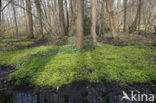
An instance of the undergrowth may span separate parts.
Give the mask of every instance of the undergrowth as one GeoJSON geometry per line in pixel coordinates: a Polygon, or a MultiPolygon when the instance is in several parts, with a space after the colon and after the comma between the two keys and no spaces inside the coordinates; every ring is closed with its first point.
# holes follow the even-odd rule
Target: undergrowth
{"type": "Polygon", "coordinates": [[[124,82],[129,83],[134,83],[138,82],[141,83],[145,82],[149,82],[153,80],[156,81],[156,65],[154,59],[156,54],[156,50],[148,48],[140,48],[139,46],[135,46],[119,47],[101,43],[94,44],[90,42],[86,41],[87,42],[83,50],[76,49],[75,38],[72,37],[60,45],[46,46],[42,46],[21,50],[12,51],[4,52],[0,51],[0,64],[15,65],[19,69],[10,75],[10,80],[16,80],[16,84],[19,85],[23,83],[28,83],[31,85],[46,86],[59,87],[63,85],[63,84],[67,84],[78,81],[86,80],[91,82],[96,83],[110,82],[115,80],[124,82]]]}

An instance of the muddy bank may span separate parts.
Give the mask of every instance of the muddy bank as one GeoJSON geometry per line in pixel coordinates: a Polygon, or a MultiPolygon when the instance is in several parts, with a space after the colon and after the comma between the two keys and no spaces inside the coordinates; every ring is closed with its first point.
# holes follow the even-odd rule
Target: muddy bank
{"type": "Polygon", "coordinates": [[[8,87],[8,80],[9,74],[16,71],[15,66],[9,65],[0,65],[0,90],[4,89],[8,87]]]}
{"type": "MultiPolygon", "coordinates": [[[[34,87],[28,85],[16,86],[8,84],[8,75],[16,70],[14,66],[10,66],[2,65],[4,66],[0,66],[0,76],[1,80],[0,89],[1,87],[0,94],[0,103],[123,103],[122,101],[121,101],[123,94],[122,92],[124,91],[128,94],[130,95],[131,91],[138,92],[144,94],[155,94],[156,92],[156,84],[155,82],[146,84],[146,83],[127,84],[120,82],[114,81],[110,83],[105,83],[101,84],[95,83],[91,83],[87,81],[75,82],[68,85],[64,85],[59,88],[45,87],[32,86],[34,87]]],[[[133,102],[125,101],[124,103],[132,103],[133,102]]]]}

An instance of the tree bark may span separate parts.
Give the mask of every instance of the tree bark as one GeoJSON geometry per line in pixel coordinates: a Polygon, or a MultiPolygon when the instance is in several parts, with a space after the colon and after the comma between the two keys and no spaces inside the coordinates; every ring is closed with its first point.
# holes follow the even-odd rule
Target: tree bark
{"type": "Polygon", "coordinates": [[[156,32],[156,23],[154,26],[155,34],[156,32]]]}
{"type": "Polygon", "coordinates": [[[66,14],[66,28],[65,26],[66,29],[65,31],[68,35],[69,29],[69,17],[68,6],[67,6],[69,1],[65,0],[65,4],[66,14]]]}
{"type": "Polygon", "coordinates": [[[75,24],[76,24],[75,20],[76,22],[76,15],[75,10],[76,12],[75,7],[76,3],[75,0],[70,0],[70,11],[71,11],[70,15],[71,13],[70,18],[71,18],[70,21],[69,32],[69,36],[72,36],[75,30],[76,26],[75,24]]]}
{"type": "Polygon", "coordinates": [[[28,24],[27,22],[28,26],[27,28],[28,30],[27,29],[28,34],[27,38],[32,39],[34,38],[33,29],[33,24],[32,13],[32,9],[30,0],[26,0],[27,16],[27,20],[28,24]]]}
{"type": "Polygon", "coordinates": [[[117,35],[116,28],[115,30],[115,25],[114,12],[113,8],[112,8],[114,4],[113,4],[111,0],[106,0],[106,10],[109,15],[109,23],[111,30],[112,37],[115,38],[117,35]]]}
{"type": "Polygon", "coordinates": [[[93,38],[93,42],[95,42],[96,44],[97,40],[96,27],[96,0],[91,0],[91,4],[92,12],[92,23],[91,30],[91,34],[93,38]]]}
{"type": "Polygon", "coordinates": [[[138,13],[139,11],[138,24],[138,33],[140,36],[140,31],[141,19],[141,14],[142,4],[142,0],[139,0],[139,5],[138,9],[139,7],[138,13]]]}
{"type": "Polygon", "coordinates": [[[81,0],[76,0],[77,6],[77,22],[76,31],[77,29],[76,38],[76,47],[80,49],[83,48],[83,2],[85,1],[81,0]]]}
{"type": "Polygon", "coordinates": [[[121,6],[121,0],[118,0],[117,3],[117,8],[119,9],[121,6]]]}
{"type": "Polygon", "coordinates": [[[13,11],[14,18],[14,22],[16,27],[16,35],[18,35],[18,26],[17,22],[16,13],[15,7],[13,3],[14,3],[14,0],[12,0],[12,3],[11,3],[13,11]]]}
{"type": "Polygon", "coordinates": [[[141,5],[141,0],[139,0],[139,2],[136,15],[134,20],[132,24],[129,28],[129,32],[131,33],[135,31],[136,31],[137,27],[137,24],[140,25],[139,21],[141,20],[139,20],[141,16],[140,14],[141,8],[142,3],[141,5]],[[139,15],[140,15],[140,16],[139,17],[139,15]]]}
{"type": "Polygon", "coordinates": [[[2,12],[1,14],[2,10],[1,12],[2,9],[2,0],[0,0],[0,36],[2,31],[1,28],[2,19],[1,21],[2,17],[1,18],[2,14],[1,16],[2,12]]]}
{"type": "Polygon", "coordinates": [[[126,20],[127,22],[127,0],[124,0],[124,24],[123,31],[126,32],[127,25],[126,20]]]}
{"type": "Polygon", "coordinates": [[[40,0],[35,0],[36,7],[38,20],[37,19],[38,23],[38,27],[39,25],[38,31],[40,36],[41,34],[42,38],[43,39],[44,39],[43,30],[42,17],[42,11],[41,7],[40,0]]]}
{"type": "Polygon", "coordinates": [[[60,24],[61,32],[60,30],[61,34],[62,35],[64,36],[65,34],[65,27],[64,14],[63,4],[63,0],[58,0],[59,8],[59,16],[60,24]]]}

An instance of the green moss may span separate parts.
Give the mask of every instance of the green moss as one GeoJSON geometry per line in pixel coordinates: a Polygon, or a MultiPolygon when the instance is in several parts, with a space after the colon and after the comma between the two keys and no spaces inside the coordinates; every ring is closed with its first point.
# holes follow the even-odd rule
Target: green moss
{"type": "Polygon", "coordinates": [[[25,41],[27,40],[23,41],[22,41],[18,39],[1,39],[0,42],[0,51],[10,51],[17,50],[19,46],[20,47],[24,47],[29,46],[34,44],[34,42],[30,41],[25,41]]]}
{"type": "Polygon", "coordinates": [[[22,42],[16,42],[11,45],[15,46],[28,46],[34,44],[34,42],[30,41],[26,41],[22,42]]]}
{"type": "Polygon", "coordinates": [[[0,40],[2,42],[16,42],[21,40],[18,39],[4,39],[0,40]]]}
{"type": "MultiPolygon", "coordinates": [[[[137,46],[120,47],[99,43],[92,49],[81,50],[75,49],[75,43],[71,37],[64,45],[45,47],[47,46],[42,46],[29,49],[13,51],[11,52],[0,52],[0,64],[11,64],[17,66],[18,70],[10,75],[10,79],[14,79],[17,80],[17,84],[24,83],[28,83],[32,85],[47,86],[59,87],[64,84],[68,84],[77,81],[87,80],[88,81],[97,83],[101,83],[105,81],[109,82],[114,80],[131,83],[138,82],[148,82],[152,80],[156,80],[156,65],[153,60],[155,55],[156,55],[156,51],[148,48],[144,49],[137,46]],[[23,78],[25,78],[23,82],[23,78]]],[[[91,46],[89,44],[88,48],[91,46]]]]}
{"type": "Polygon", "coordinates": [[[130,42],[131,47],[132,46],[135,46],[137,43],[137,41],[134,41],[130,42]]]}
{"type": "Polygon", "coordinates": [[[8,44],[6,43],[0,43],[0,47],[5,46],[8,44]]]}

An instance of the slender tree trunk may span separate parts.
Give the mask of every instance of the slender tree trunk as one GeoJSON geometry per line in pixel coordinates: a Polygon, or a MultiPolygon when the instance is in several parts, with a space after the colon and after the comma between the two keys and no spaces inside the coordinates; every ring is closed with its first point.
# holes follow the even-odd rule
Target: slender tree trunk
{"type": "Polygon", "coordinates": [[[2,17],[1,18],[2,14],[1,16],[2,12],[2,10],[1,12],[2,6],[2,0],[0,0],[0,36],[2,31],[1,29],[2,19],[1,21],[2,17]]]}
{"type": "Polygon", "coordinates": [[[139,25],[141,25],[137,23],[139,23],[138,21],[140,20],[137,20],[141,17],[139,17],[141,8],[141,0],[139,0],[139,2],[136,15],[134,20],[132,24],[129,28],[129,32],[131,33],[135,31],[136,31],[137,27],[137,24],[139,25]]]}
{"type": "Polygon", "coordinates": [[[70,17],[71,18],[70,21],[69,30],[69,34],[67,35],[72,36],[73,34],[73,28],[74,24],[73,26],[74,21],[73,14],[74,16],[73,11],[73,0],[70,0],[70,12],[71,10],[70,17]]]}
{"type": "Polygon", "coordinates": [[[129,32],[131,33],[135,31],[136,31],[138,18],[138,11],[137,13],[134,20],[132,24],[129,28],[129,32]]]}
{"type": "Polygon", "coordinates": [[[31,4],[30,0],[26,0],[27,16],[27,23],[28,21],[27,25],[28,23],[28,29],[27,27],[28,31],[27,29],[28,34],[27,38],[32,39],[34,38],[33,29],[33,24],[32,11],[31,4]]]}
{"type": "Polygon", "coordinates": [[[43,30],[42,17],[42,12],[40,0],[35,0],[36,7],[38,20],[37,19],[39,27],[38,30],[40,36],[41,34],[42,38],[43,39],[44,39],[43,30]]]}
{"type": "Polygon", "coordinates": [[[65,27],[64,14],[63,4],[63,0],[58,0],[59,8],[59,18],[60,22],[61,34],[62,35],[64,36],[65,34],[65,27]]]}
{"type": "Polygon", "coordinates": [[[154,29],[156,34],[156,24],[154,24],[154,29]]]}
{"type": "Polygon", "coordinates": [[[119,9],[121,6],[121,0],[118,0],[117,3],[117,8],[119,9]]]}
{"type": "Polygon", "coordinates": [[[76,26],[77,31],[76,36],[76,47],[80,49],[83,48],[83,5],[84,1],[82,0],[76,0],[77,8],[77,28],[76,26]]]}
{"type": "Polygon", "coordinates": [[[92,10],[92,23],[91,30],[91,34],[93,38],[93,42],[97,42],[97,38],[96,29],[96,0],[91,0],[91,4],[92,8],[91,6],[92,10]]]}
{"type": "Polygon", "coordinates": [[[123,31],[126,32],[127,25],[126,20],[127,22],[127,0],[124,0],[124,24],[123,31]]]}
{"type": "Polygon", "coordinates": [[[111,0],[106,0],[106,10],[109,15],[109,24],[111,29],[111,33],[114,39],[117,35],[117,31],[116,33],[115,25],[114,12],[114,11],[112,7],[112,3],[114,5],[111,0]]]}
{"type": "Polygon", "coordinates": [[[75,14],[76,10],[75,8],[76,4],[75,0],[70,0],[70,6],[71,14],[70,18],[71,16],[70,23],[70,27],[68,28],[70,28],[69,32],[69,36],[72,36],[76,28],[76,21],[75,23],[76,19],[76,12],[75,14]]]}
{"type": "Polygon", "coordinates": [[[69,1],[65,0],[65,4],[66,14],[66,20],[67,18],[66,24],[66,28],[65,26],[66,30],[67,35],[69,31],[69,14],[67,4],[68,6],[68,2],[69,1]]]}
{"type": "Polygon", "coordinates": [[[18,26],[17,22],[16,13],[15,7],[13,3],[14,3],[14,0],[12,0],[12,3],[11,3],[13,11],[14,18],[14,22],[16,27],[16,35],[18,35],[18,26]]]}
{"type": "Polygon", "coordinates": [[[138,9],[139,7],[138,13],[139,11],[138,16],[139,14],[138,21],[138,33],[140,36],[140,31],[141,19],[141,14],[142,4],[142,0],[139,0],[139,5],[138,9]]]}
{"type": "MultiPolygon", "coordinates": [[[[27,22],[28,24],[27,19],[27,11],[23,9],[22,10],[24,14],[24,18],[25,16],[26,18],[25,17],[22,23],[25,24],[25,33],[28,29],[28,25],[27,22]]],[[[21,3],[22,6],[25,7],[25,2],[22,0],[21,3]]]]}

